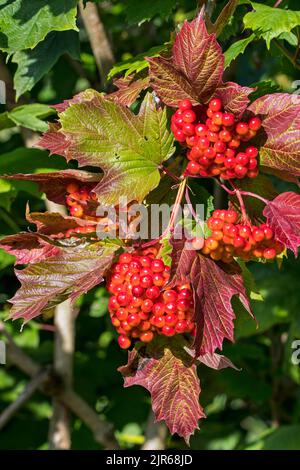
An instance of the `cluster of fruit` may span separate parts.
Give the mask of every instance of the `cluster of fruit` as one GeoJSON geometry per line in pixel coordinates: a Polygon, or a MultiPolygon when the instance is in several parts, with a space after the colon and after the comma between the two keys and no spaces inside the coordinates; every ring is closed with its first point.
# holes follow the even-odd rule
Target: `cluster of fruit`
{"type": "Polygon", "coordinates": [[[213,260],[218,261],[220,260],[226,263],[232,262],[234,257],[238,257],[246,261],[257,258],[268,260],[272,260],[283,251],[284,247],[274,239],[274,235],[273,231],[267,224],[263,224],[256,226],[249,224],[238,223],[238,214],[233,210],[215,210],[212,215],[207,221],[207,226],[211,231],[211,235],[205,240],[204,245],[201,251],[204,255],[209,255],[213,260]]]}
{"type": "Polygon", "coordinates": [[[254,178],[258,175],[258,149],[253,146],[247,146],[247,142],[254,137],[262,124],[258,117],[251,117],[248,122],[236,121],[233,113],[222,112],[223,105],[220,99],[215,98],[211,100],[207,106],[200,106],[193,107],[191,102],[186,99],[179,102],[179,108],[172,117],[171,128],[176,140],[188,147],[187,157],[189,161],[186,171],[187,175],[206,177],[220,177],[225,180],[245,177],[254,178]]]}
{"type": "Polygon", "coordinates": [[[121,254],[117,262],[113,267],[107,283],[107,289],[111,295],[108,306],[112,322],[120,336],[118,340],[120,347],[124,349],[129,348],[133,338],[146,343],[152,341],[155,335],[160,334],[167,336],[172,336],[176,334],[188,333],[193,334],[196,326],[193,321],[194,311],[193,297],[191,287],[187,284],[179,285],[173,288],[167,287],[170,276],[170,269],[160,258],[156,258],[158,251],[154,246],[140,252],[126,253],[121,254]]]}
{"type": "MultiPolygon", "coordinates": [[[[87,184],[86,183],[72,182],[67,185],[66,190],[66,206],[71,216],[93,222],[100,220],[96,217],[97,197],[92,191],[95,186],[95,183],[87,184]]],[[[95,232],[96,229],[94,224],[88,225],[83,226],[79,226],[74,229],[69,229],[65,235],[68,238],[75,234],[83,234],[95,232]]]]}

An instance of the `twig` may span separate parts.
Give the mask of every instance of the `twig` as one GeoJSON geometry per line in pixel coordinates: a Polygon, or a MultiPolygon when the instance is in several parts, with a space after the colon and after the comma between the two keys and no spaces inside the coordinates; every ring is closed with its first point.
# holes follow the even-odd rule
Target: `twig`
{"type": "Polygon", "coordinates": [[[300,64],[296,61],[294,59],[294,54],[289,51],[286,47],[281,44],[280,41],[275,38],[274,37],[273,41],[276,46],[285,56],[293,65],[296,68],[300,70],[300,64]]]}
{"type": "Polygon", "coordinates": [[[81,0],[79,4],[80,13],[89,38],[94,57],[101,77],[102,85],[105,89],[107,85],[107,76],[115,61],[112,49],[110,44],[103,24],[100,17],[97,5],[88,1],[84,8],[83,0],[81,0]]]}
{"type": "Polygon", "coordinates": [[[248,223],[248,218],[244,202],[242,197],[241,192],[239,188],[235,186],[235,185],[232,181],[230,182],[235,191],[235,196],[237,197],[240,207],[242,215],[242,218],[243,222],[248,223]]]}
{"type": "MultiPolygon", "coordinates": [[[[63,378],[63,385],[65,389],[70,388],[72,384],[73,374],[74,335],[74,322],[75,320],[70,301],[68,300],[56,307],[55,311],[54,322],[56,328],[55,335],[54,362],[54,372],[63,378]]],[[[70,449],[71,445],[70,418],[67,407],[55,396],[52,401],[53,405],[53,413],[49,427],[49,446],[50,450],[63,450],[70,449]]]]}
{"type": "Polygon", "coordinates": [[[5,426],[10,420],[20,409],[32,396],[42,385],[45,381],[49,375],[49,371],[45,369],[45,370],[39,372],[26,386],[22,392],[15,401],[10,404],[0,415],[0,430],[4,428],[5,426]]]}
{"type": "MultiPolygon", "coordinates": [[[[117,449],[118,447],[113,435],[111,424],[102,421],[92,408],[79,396],[71,389],[62,389],[58,378],[50,370],[45,381],[46,387],[42,383],[41,390],[45,394],[58,396],[60,400],[90,428],[94,435],[94,440],[109,449],[117,449]]],[[[6,330],[4,324],[0,320],[0,333],[7,339],[7,359],[25,373],[31,377],[35,376],[41,371],[42,367],[23,352],[14,342],[12,337],[6,330]]]]}
{"type": "Polygon", "coordinates": [[[145,435],[145,441],[142,447],[142,450],[165,450],[165,442],[167,435],[167,430],[165,425],[161,422],[156,422],[155,419],[154,414],[151,409],[148,418],[145,435]]]}

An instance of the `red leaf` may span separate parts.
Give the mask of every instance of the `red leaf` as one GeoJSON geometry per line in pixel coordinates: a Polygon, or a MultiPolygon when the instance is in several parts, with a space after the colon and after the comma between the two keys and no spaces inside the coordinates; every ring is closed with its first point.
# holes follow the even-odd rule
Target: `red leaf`
{"type": "Polygon", "coordinates": [[[56,123],[49,123],[49,131],[45,132],[35,145],[35,147],[41,148],[49,150],[50,154],[51,155],[55,154],[60,155],[67,157],[68,144],[65,136],[60,131],[60,125],[56,123]]]}
{"type": "Polygon", "coordinates": [[[298,253],[298,248],[300,245],[300,195],[293,192],[286,192],[281,194],[267,204],[262,214],[266,217],[268,223],[274,231],[275,237],[278,241],[294,252],[296,258],[298,253]]]}
{"type": "Polygon", "coordinates": [[[294,178],[300,176],[300,97],[295,95],[278,93],[261,97],[254,101],[248,109],[254,113],[263,116],[263,132],[261,132],[260,161],[261,165],[268,167],[269,171],[273,170],[277,176],[280,175],[285,180],[287,174],[294,178]]]}
{"type": "Polygon", "coordinates": [[[97,183],[102,179],[102,174],[98,173],[94,173],[78,170],[63,170],[58,172],[30,174],[18,174],[1,176],[1,178],[10,179],[30,181],[38,183],[40,191],[46,193],[48,199],[59,204],[65,204],[66,188],[67,184],[76,181],[87,183],[97,183]]]}
{"type": "Polygon", "coordinates": [[[222,349],[223,341],[226,338],[233,342],[234,340],[234,323],[235,315],[231,303],[232,297],[237,294],[240,300],[249,313],[252,315],[250,303],[246,293],[241,272],[235,265],[231,266],[223,266],[200,254],[195,260],[191,269],[190,278],[194,291],[195,307],[197,330],[195,344],[196,355],[203,355],[207,353],[214,353],[217,348],[222,349]]]}
{"type": "Polygon", "coordinates": [[[117,101],[124,106],[131,106],[136,100],[139,96],[141,92],[149,87],[149,76],[135,80],[131,75],[127,77],[123,77],[119,79],[114,81],[114,85],[118,88],[118,90],[105,96],[106,99],[117,101]]]}
{"type": "Polygon", "coordinates": [[[7,252],[16,257],[16,264],[27,264],[39,262],[51,257],[56,256],[60,253],[60,248],[46,241],[47,240],[36,233],[21,232],[21,233],[15,235],[11,235],[1,239],[0,242],[0,248],[4,249],[7,252]]]}
{"type": "Polygon", "coordinates": [[[187,249],[187,241],[185,237],[177,238],[171,237],[170,242],[172,247],[171,258],[172,260],[170,276],[171,282],[169,284],[173,286],[180,283],[184,283],[188,281],[192,266],[194,261],[197,254],[195,250],[187,249]]]}
{"type": "Polygon", "coordinates": [[[78,103],[90,101],[94,99],[96,95],[100,96],[100,95],[96,90],[90,89],[86,89],[86,90],[77,94],[71,98],[63,101],[64,102],[54,105],[52,105],[53,109],[54,107],[58,113],[60,113],[66,110],[70,105],[78,103]]]}
{"type": "Polygon", "coordinates": [[[176,37],[173,49],[173,62],[176,69],[183,73],[195,90],[201,102],[206,102],[211,98],[221,81],[224,68],[224,58],[221,48],[216,39],[215,34],[208,34],[206,27],[205,22],[201,13],[191,22],[185,21],[180,31],[176,37]]]}
{"type": "Polygon", "coordinates": [[[82,294],[86,292],[103,281],[103,275],[112,263],[116,247],[105,248],[97,246],[85,246],[81,245],[76,247],[61,247],[56,255],[42,261],[30,265],[22,270],[16,270],[17,277],[21,284],[20,288],[15,295],[10,301],[13,305],[10,315],[10,318],[14,319],[23,318],[25,323],[39,315],[42,311],[53,308],[56,305],[69,298],[74,301],[82,294]]]}
{"type": "Polygon", "coordinates": [[[222,100],[224,107],[226,111],[234,113],[237,119],[241,118],[250,102],[248,96],[256,89],[241,86],[236,83],[232,82],[227,82],[220,85],[215,92],[214,97],[220,98],[222,100]]]}
{"type": "MultiPolygon", "coordinates": [[[[202,363],[208,367],[216,370],[220,370],[226,368],[232,368],[236,370],[238,370],[238,369],[226,356],[217,354],[218,353],[207,353],[203,355],[199,355],[196,359],[198,362],[202,363]]],[[[185,348],[186,351],[194,358],[195,358],[195,351],[191,349],[185,348]]]]}
{"type": "Polygon", "coordinates": [[[205,415],[199,403],[200,385],[195,364],[191,360],[182,348],[182,342],[160,339],[149,344],[146,349],[136,350],[129,352],[128,364],[118,369],[125,376],[124,386],[141,385],[151,393],[153,410],[157,421],[165,420],[169,429],[172,434],[176,433],[185,438],[187,444],[190,437],[198,427],[198,420],[205,417],[205,415]]]}
{"type": "Polygon", "coordinates": [[[59,213],[49,212],[40,213],[34,212],[36,213],[27,213],[26,218],[29,222],[35,224],[37,228],[38,233],[48,235],[63,235],[68,230],[78,228],[76,227],[90,226],[95,225],[95,232],[97,223],[96,221],[87,220],[69,216],[65,216],[59,213]]]}
{"type": "Polygon", "coordinates": [[[156,93],[167,106],[174,107],[178,107],[178,101],[185,99],[189,99],[193,105],[199,104],[199,102],[196,91],[184,75],[173,66],[170,60],[160,57],[156,57],[152,58],[148,58],[151,84],[156,93]]]}

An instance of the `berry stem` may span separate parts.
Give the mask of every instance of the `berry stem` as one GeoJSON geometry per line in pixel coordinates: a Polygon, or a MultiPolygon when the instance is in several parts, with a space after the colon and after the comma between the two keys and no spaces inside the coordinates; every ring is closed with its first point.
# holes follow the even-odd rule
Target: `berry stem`
{"type": "Polygon", "coordinates": [[[230,190],[226,185],[221,183],[217,178],[214,178],[214,181],[225,191],[230,195],[235,195],[235,190],[230,190]]]}
{"type": "Polygon", "coordinates": [[[269,202],[269,200],[264,198],[263,197],[251,192],[245,191],[240,191],[240,194],[244,196],[254,197],[255,198],[262,201],[264,204],[268,204],[269,202]]]}
{"type": "Polygon", "coordinates": [[[169,223],[163,235],[162,234],[162,238],[164,238],[170,234],[173,231],[176,220],[180,207],[185,190],[186,184],[187,179],[185,179],[181,181],[173,208],[170,219],[169,223]]]}
{"type": "Polygon", "coordinates": [[[182,178],[179,177],[175,175],[166,167],[162,167],[162,172],[167,175],[171,178],[178,183],[182,181],[182,178]]]}
{"type": "Polygon", "coordinates": [[[249,222],[244,202],[242,195],[242,194],[239,188],[235,186],[235,185],[231,180],[230,183],[234,189],[235,190],[235,194],[238,200],[240,207],[242,215],[242,218],[243,222],[248,224],[249,222]]]}
{"type": "Polygon", "coordinates": [[[185,197],[189,207],[189,209],[196,222],[200,224],[202,223],[194,209],[190,199],[189,193],[189,189],[187,186],[185,193],[185,197]]]}

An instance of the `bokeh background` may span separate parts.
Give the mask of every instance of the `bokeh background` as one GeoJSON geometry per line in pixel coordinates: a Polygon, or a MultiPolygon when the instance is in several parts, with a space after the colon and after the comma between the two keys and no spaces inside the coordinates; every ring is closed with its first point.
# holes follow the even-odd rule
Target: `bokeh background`
{"type": "MultiPolygon", "coordinates": [[[[204,365],[199,367],[202,391],[200,398],[208,419],[201,423],[201,429],[191,439],[191,449],[300,449],[300,365],[293,365],[291,361],[293,339],[300,339],[300,315],[299,262],[291,256],[284,260],[281,268],[273,264],[260,265],[253,263],[248,265],[257,283],[257,300],[253,300],[253,308],[258,324],[241,312],[236,322],[236,344],[225,344],[224,352],[241,371],[229,369],[218,371],[207,369],[204,365]]],[[[123,380],[117,368],[126,362],[126,352],[120,350],[107,313],[107,294],[101,285],[77,302],[79,313],[76,322],[76,350],[74,358],[74,387],[101,417],[114,425],[116,437],[121,448],[139,449],[145,442],[148,424],[151,419],[149,394],[141,387],[123,388],[123,380]]],[[[164,1],[143,2],[109,0],[96,2],[117,63],[128,60],[168,41],[171,33],[185,18],[190,19],[194,17],[197,5],[195,0],[179,0],[171,13],[164,1]],[[151,21],[145,21],[147,5],[151,12],[151,21]]],[[[65,53],[60,56],[54,65],[23,98],[28,103],[52,104],[59,102],[91,86],[101,90],[101,83],[89,39],[80,15],[78,15],[79,34],[75,33],[72,45],[77,55],[77,60],[65,53]]],[[[262,81],[265,91],[293,91],[293,82],[300,78],[299,70],[271,43],[269,51],[264,40],[252,42],[226,72],[226,78],[244,85],[252,85],[262,81]]],[[[49,420],[52,412],[51,399],[37,392],[30,400],[0,432],[0,449],[47,449],[49,420]]],[[[23,128],[17,127],[0,130],[0,174],[18,172],[28,173],[65,168],[65,161],[59,157],[48,158],[47,152],[26,147],[23,128]]],[[[33,184],[0,180],[0,236],[27,229],[29,225],[24,216],[27,201],[33,211],[45,210],[45,199],[33,184]]],[[[42,364],[51,364],[53,356],[53,332],[42,329],[44,323],[51,323],[52,318],[39,318],[29,323],[20,333],[20,322],[7,323],[7,327],[17,344],[27,353],[42,364]]],[[[18,397],[29,379],[13,365],[0,366],[0,413],[18,397]]],[[[0,250],[0,319],[7,318],[9,307],[8,300],[19,287],[13,271],[13,258],[0,250]]],[[[242,18],[249,8],[243,1],[219,38],[225,51],[234,41],[250,36],[243,28],[242,18]]],[[[91,433],[78,418],[73,417],[71,422],[72,434],[72,449],[100,449],[91,433]]],[[[166,435],[165,448],[185,449],[186,445],[179,437],[166,435]]],[[[274,179],[273,184],[280,190],[296,190],[294,186],[274,179]]],[[[282,1],[280,7],[299,8],[299,1],[282,1]]],[[[16,64],[8,61],[6,68],[13,77],[16,72],[16,64]]],[[[217,0],[215,15],[226,2],[217,0]]],[[[6,60],[6,53],[0,53],[2,66],[6,60]]],[[[260,3],[275,5],[274,0],[260,3]]]]}

